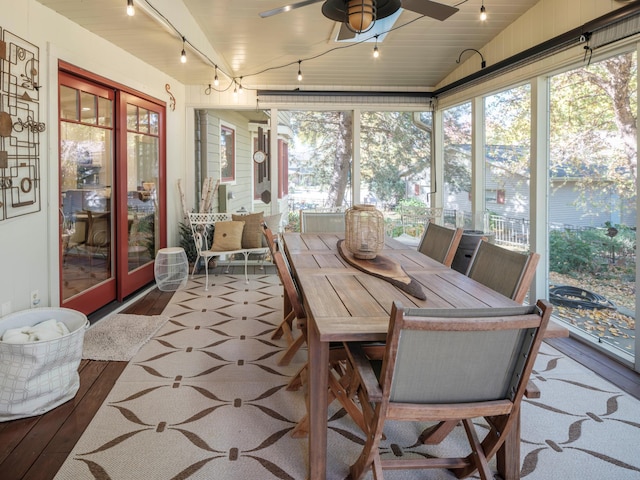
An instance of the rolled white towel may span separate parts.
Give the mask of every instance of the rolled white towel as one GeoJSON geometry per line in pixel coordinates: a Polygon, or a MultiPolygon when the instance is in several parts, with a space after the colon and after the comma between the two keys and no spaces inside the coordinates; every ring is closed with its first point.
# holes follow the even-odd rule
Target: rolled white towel
{"type": "Polygon", "coordinates": [[[69,331],[65,324],[54,319],[50,319],[40,323],[32,327],[30,332],[29,332],[33,340],[31,341],[46,341],[55,339],[69,333],[69,331]]]}
{"type": "Polygon", "coordinates": [[[32,341],[29,333],[30,327],[20,327],[22,328],[7,329],[4,333],[1,340],[6,343],[18,344],[27,343],[32,341]]]}
{"type": "Polygon", "coordinates": [[[28,326],[12,329],[7,329],[0,340],[7,343],[26,343],[51,340],[55,339],[70,333],[67,325],[54,319],[50,319],[33,326],[28,326]]]}

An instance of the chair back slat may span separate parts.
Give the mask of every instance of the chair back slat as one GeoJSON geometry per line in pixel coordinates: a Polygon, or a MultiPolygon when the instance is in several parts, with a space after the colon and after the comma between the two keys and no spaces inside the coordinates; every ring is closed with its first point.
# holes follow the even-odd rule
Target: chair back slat
{"type": "Polygon", "coordinates": [[[463,233],[462,229],[452,229],[429,222],[423,235],[420,243],[418,247],[418,251],[447,266],[451,266],[463,233]]]}
{"type": "Polygon", "coordinates": [[[519,303],[523,302],[533,279],[539,258],[537,253],[525,254],[509,250],[485,241],[480,241],[473,255],[467,271],[467,276],[519,303]]]}

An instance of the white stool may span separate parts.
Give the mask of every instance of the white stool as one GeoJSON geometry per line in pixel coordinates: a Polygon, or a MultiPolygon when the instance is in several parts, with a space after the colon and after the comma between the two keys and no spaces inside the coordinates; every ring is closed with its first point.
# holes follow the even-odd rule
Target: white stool
{"type": "Polygon", "coordinates": [[[158,250],[155,261],[154,271],[156,283],[160,291],[176,291],[185,287],[187,283],[189,270],[188,261],[185,251],[182,247],[171,247],[158,250]]]}

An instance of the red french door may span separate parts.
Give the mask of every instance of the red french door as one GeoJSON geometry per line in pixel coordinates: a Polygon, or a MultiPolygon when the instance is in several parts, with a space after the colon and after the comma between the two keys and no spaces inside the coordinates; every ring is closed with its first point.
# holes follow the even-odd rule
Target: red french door
{"type": "Polygon", "coordinates": [[[88,78],[62,69],[59,73],[60,189],[60,302],[62,306],[75,309],[88,314],[115,300],[120,301],[153,280],[153,262],[156,252],[166,241],[164,190],[164,106],[123,90],[116,85],[110,85],[102,79],[88,78]]]}

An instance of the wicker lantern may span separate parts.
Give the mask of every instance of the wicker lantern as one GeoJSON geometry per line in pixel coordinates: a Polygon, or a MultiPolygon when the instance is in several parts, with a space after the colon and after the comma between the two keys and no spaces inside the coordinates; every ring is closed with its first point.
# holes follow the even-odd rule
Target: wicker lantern
{"type": "Polygon", "coordinates": [[[356,258],[363,259],[371,259],[375,258],[377,254],[381,252],[384,246],[384,219],[382,213],[376,209],[373,205],[363,204],[355,205],[346,211],[345,228],[345,246],[356,258]]]}

